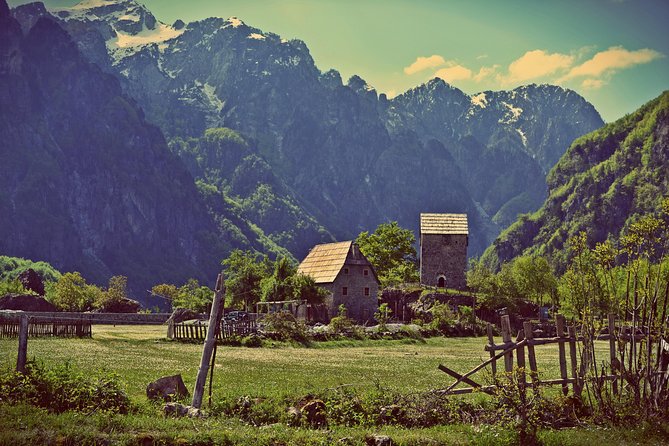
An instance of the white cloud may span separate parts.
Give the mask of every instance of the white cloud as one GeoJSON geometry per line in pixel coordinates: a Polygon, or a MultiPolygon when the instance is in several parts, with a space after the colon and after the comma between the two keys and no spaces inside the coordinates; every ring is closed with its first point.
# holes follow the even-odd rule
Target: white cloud
{"type": "Polygon", "coordinates": [[[473,76],[473,80],[478,83],[493,76],[499,67],[499,65],[492,65],[494,66],[486,67],[481,67],[476,75],[473,76]]]}
{"type": "Polygon", "coordinates": [[[605,85],[607,83],[603,80],[599,79],[584,79],[581,85],[583,89],[589,90],[593,90],[598,89],[605,85]]]}
{"type": "Polygon", "coordinates": [[[499,79],[502,84],[508,84],[526,81],[539,78],[553,74],[557,71],[566,69],[570,67],[574,61],[574,57],[569,55],[558,53],[548,53],[542,50],[534,50],[526,52],[523,56],[509,64],[508,75],[504,76],[500,75],[499,79]]]}
{"type": "Polygon", "coordinates": [[[613,47],[595,54],[592,58],[581,64],[572,68],[561,80],[562,81],[582,76],[597,77],[603,76],[611,74],[617,70],[631,67],[637,65],[648,63],[659,58],[664,57],[664,55],[654,50],[646,48],[634,51],[630,51],[620,46],[613,47]]]}
{"type": "Polygon", "coordinates": [[[445,65],[447,63],[442,56],[437,55],[433,55],[428,57],[419,57],[410,65],[404,68],[404,74],[411,75],[427,69],[434,68],[445,65]]]}
{"type": "Polygon", "coordinates": [[[440,69],[435,73],[433,77],[437,77],[442,79],[450,83],[454,81],[472,79],[472,71],[469,69],[461,65],[454,65],[449,67],[440,69]]]}

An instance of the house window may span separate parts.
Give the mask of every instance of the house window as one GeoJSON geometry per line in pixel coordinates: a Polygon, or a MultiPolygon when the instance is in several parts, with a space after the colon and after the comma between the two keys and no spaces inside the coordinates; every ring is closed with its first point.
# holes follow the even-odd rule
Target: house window
{"type": "Polygon", "coordinates": [[[344,268],[344,274],[348,275],[349,273],[349,268],[344,268]]]}
{"type": "Polygon", "coordinates": [[[370,275],[369,274],[369,270],[368,269],[364,269],[363,271],[363,275],[366,276],[370,275]]]}
{"type": "Polygon", "coordinates": [[[370,294],[370,288],[366,287],[364,289],[364,294],[365,296],[369,296],[370,294]]]}
{"type": "Polygon", "coordinates": [[[346,296],[348,293],[348,288],[346,287],[342,287],[342,295],[346,296]]]}

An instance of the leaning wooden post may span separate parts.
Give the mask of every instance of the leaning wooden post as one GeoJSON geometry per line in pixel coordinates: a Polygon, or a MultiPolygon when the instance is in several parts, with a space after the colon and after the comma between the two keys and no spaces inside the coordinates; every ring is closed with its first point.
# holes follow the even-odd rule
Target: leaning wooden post
{"type": "Polygon", "coordinates": [[[535,351],[533,342],[533,338],[532,323],[529,321],[525,321],[523,324],[524,334],[527,341],[528,358],[530,367],[530,375],[533,385],[536,391],[537,381],[537,367],[535,351]]]}
{"type": "MultiPolygon", "coordinates": [[[[620,367],[616,367],[616,365],[621,363],[617,359],[616,345],[615,322],[615,314],[608,314],[608,330],[609,336],[610,358],[610,362],[611,372],[613,375],[617,375],[619,371],[620,367]]],[[[618,386],[617,377],[614,377],[612,385],[613,393],[618,395],[618,386]]]]}
{"type": "MultiPolygon", "coordinates": [[[[508,315],[502,315],[501,318],[501,329],[503,341],[508,346],[512,341],[511,337],[510,316],[508,315]]],[[[510,351],[504,355],[505,361],[505,371],[510,374],[513,370],[513,353],[514,352],[510,351]]]]}
{"type": "MultiPolygon", "coordinates": [[[[492,324],[488,323],[487,326],[487,333],[490,350],[490,357],[493,358],[495,357],[494,345],[494,339],[493,335],[492,324]]],[[[491,368],[493,379],[496,377],[497,368],[496,365],[496,360],[492,358],[491,368]]]]}
{"type": "Polygon", "coordinates": [[[216,332],[215,327],[217,323],[219,312],[219,308],[221,304],[224,293],[224,284],[223,275],[221,272],[217,278],[213,303],[210,312],[209,327],[203,349],[201,360],[195,385],[193,393],[193,397],[191,406],[195,408],[199,409],[201,406],[207,374],[213,350],[216,340],[216,332]]]}
{"type": "Polygon", "coordinates": [[[567,369],[566,359],[565,344],[565,317],[561,314],[556,314],[556,327],[557,335],[559,338],[558,349],[559,347],[559,363],[561,378],[563,380],[562,389],[563,393],[565,396],[568,394],[567,369]]]}
{"type": "Polygon", "coordinates": [[[16,370],[21,373],[25,373],[25,369],[27,357],[28,331],[28,327],[29,323],[27,315],[23,314],[20,318],[18,351],[17,359],[17,363],[16,370]]]}

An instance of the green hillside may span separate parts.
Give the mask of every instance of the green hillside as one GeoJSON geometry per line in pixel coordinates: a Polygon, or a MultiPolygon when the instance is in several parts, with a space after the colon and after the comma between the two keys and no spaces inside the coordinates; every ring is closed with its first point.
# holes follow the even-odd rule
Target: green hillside
{"type": "Polygon", "coordinates": [[[590,245],[610,239],[617,240],[623,230],[645,213],[658,212],[663,197],[669,196],[669,92],[665,92],[635,112],[574,141],[566,153],[548,175],[549,196],[537,213],[524,215],[498,237],[482,256],[482,260],[490,267],[497,268],[503,263],[522,254],[546,255],[558,272],[563,271],[567,262],[567,250],[563,249],[567,240],[582,231],[587,231],[590,245]]]}

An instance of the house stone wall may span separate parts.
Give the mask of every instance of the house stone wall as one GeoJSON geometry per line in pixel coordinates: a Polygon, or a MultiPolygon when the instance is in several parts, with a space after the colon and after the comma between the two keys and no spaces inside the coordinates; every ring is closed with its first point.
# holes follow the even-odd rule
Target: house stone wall
{"type": "Polygon", "coordinates": [[[468,236],[463,234],[421,234],[420,259],[420,276],[421,284],[432,286],[438,286],[440,276],[445,278],[445,287],[449,288],[464,289],[466,285],[465,271],[466,269],[468,236]]]}

